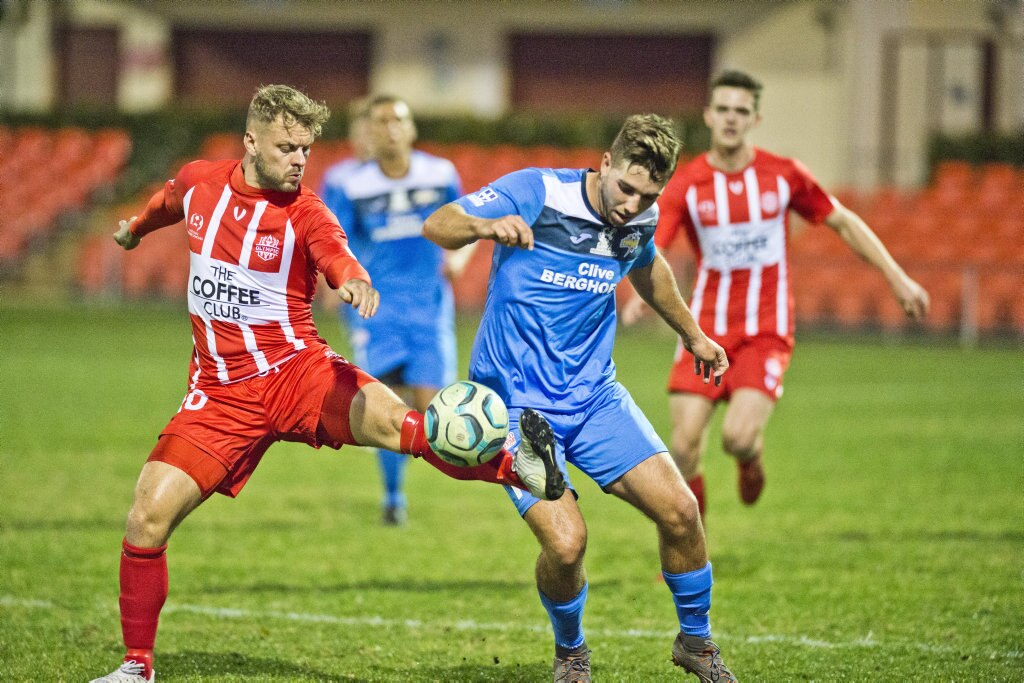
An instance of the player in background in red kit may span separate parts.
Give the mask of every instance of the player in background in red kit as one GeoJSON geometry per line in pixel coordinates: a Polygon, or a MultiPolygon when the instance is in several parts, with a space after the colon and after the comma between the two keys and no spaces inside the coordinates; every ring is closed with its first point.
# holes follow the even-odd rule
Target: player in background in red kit
{"type": "Polygon", "coordinates": [[[179,410],[164,429],[140,474],[127,522],[120,563],[120,609],[126,656],[117,670],[95,681],[131,683],[153,682],[153,651],[159,614],[168,592],[167,540],[176,526],[214,492],[236,497],[270,445],[277,441],[300,441],[315,447],[349,444],[383,448],[420,457],[455,478],[515,485],[547,499],[558,499],[565,485],[543,433],[513,454],[503,451],[486,465],[458,469],[439,460],[426,443],[422,414],[411,410],[390,389],[331,350],[314,327],[311,305],[319,271],[339,297],[365,319],[374,315],[380,299],[365,271],[349,250],[345,233],[318,197],[301,183],[311,145],[329,116],[328,108],[289,86],[271,85],[259,88],[250,104],[243,140],[246,152],[242,161],[192,162],[151,199],[141,216],[122,222],[113,237],[125,250],[135,249],[146,234],[184,220],[190,252],[188,299],[194,346],[188,391],[179,410]]]}
{"type": "MultiPolygon", "coordinates": [[[[789,363],[794,343],[793,303],[787,253],[789,237],[788,210],[793,210],[812,223],[824,223],[834,230],[853,251],[881,272],[904,311],[913,320],[926,315],[930,303],[926,291],[903,271],[865,221],[823,190],[800,161],[777,156],[752,145],[747,136],[761,120],[758,108],[762,84],[742,71],[725,71],[713,80],[703,118],[711,133],[711,149],[675,172],[658,202],[661,212],[655,239],[658,246],[665,250],[682,230],[697,256],[697,272],[690,307],[701,328],[725,349],[732,367],[720,386],[691,380],[693,358],[679,345],[669,379],[672,455],[705,513],[705,497],[701,462],[708,426],[718,401],[729,402],[722,426],[724,451],[737,459],[740,500],[749,505],[756,503],[766,482],[763,465],[764,430],[783,387],[783,375],[789,363]]],[[[645,304],[635,296],[623,307],[623,323],[632,325],[643,312],[645,304]]]]}

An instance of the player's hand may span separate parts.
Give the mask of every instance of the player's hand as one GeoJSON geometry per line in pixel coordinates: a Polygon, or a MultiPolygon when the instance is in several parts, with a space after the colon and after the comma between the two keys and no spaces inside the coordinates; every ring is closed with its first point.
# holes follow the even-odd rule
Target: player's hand
{"type": "Polygon", "coordinates": [[[729,367],[729,362],[723,348],[718,344],[702,334],[700,339],[686,345],[687,350],[693,354],[695,365],[695,374],[702,375],[705,384],[709,383],[712,375],[716,386],[720,386],[722,376],[729,367]]]}
{"type": "Polygon", "coordinates": [[[621,320],[625,326],[630,326],[634,324],[644,317],[649,310],[649,306],[638,296],[635,295],[626,301],[622,308],[620,315],[621,320]]]}
{"type": "Polygon", "coordinates": [[[139,245],[141,238],[133,234],[130,229],[131,225],[137,220],[137,216],[132,216],[129,220],[119,220],[119,230],[113,234],[114,241],[127,251],[135,248],[139,245]]]}
{"type": "Polygon", "coordinates": [[[920,320],[926,315],[930,306],[930,297],[924,288],[905,274],[892,288],[899,303],[908,317],[914,320],[920,320]]]}
{"type": "Polygon", "coordinates": [[[361,318],[367,319],[376,314],[379,305],[380,295],[368,282],[357,278],[352,278],[341,285],[337,292],[339,297],[346,303],[351,304],[361,318]]]}
{"type": "Polygon", "coordinates": [[[533,231],[519,215],[509,215],[501,218],[485,221],[481,225],[478,231],[478,237],[485,239],[490,239],[502,245],[532,250],[534,246],[534,238],[533,231]]]}

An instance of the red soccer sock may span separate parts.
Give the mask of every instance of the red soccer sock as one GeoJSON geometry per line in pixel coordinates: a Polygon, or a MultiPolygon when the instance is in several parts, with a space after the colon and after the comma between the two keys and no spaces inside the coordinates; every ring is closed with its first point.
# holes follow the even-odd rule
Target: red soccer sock
{"type": "Polygon", "coordinates": [[[409,410],[402,424],[400,444],[401,452],[422,458],[428,463],[449,477],[459,480],[476,480],[514,486],[525,490],[529,490],[512,468],[514,456],[504,448],[487,463],[471,467],[461,467],[449,464],[439,458],[431,449],[426,439],[422,413],[409,410]]]}
{"type": "Polygon", "coordinates": [[[152,652],[155,641],[159,615],[168,593],[168,573],[166,557],[166,544],[157,548],[142,548],[131,545],[125,539],[120,564],[120,608],[123,638],[127,651],[124,661],[133,660],[146,666],[145,677],[149,678],[152,668],[152,652]]]}
{"type": "Polygon", "coordinates": [[[704,481],[702,475],[698,475],[686,482],[696,498],[698,506],[698,508],[702,521],[705,517],[706,506],[705,499],[704,481]]]}

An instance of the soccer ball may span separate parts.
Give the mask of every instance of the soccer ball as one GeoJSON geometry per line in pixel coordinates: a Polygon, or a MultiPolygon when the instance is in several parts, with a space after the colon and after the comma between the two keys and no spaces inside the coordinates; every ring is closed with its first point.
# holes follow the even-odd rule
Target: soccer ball
{"type": "Polygon", "coordinates": [[[463,467],[473,466],[487,462],[499,452],[508,434],[509,420],[506,407],[500,397],[486,386],[470,381],[459,381],[442,389],[432,398],[425,412],[425,425],[427,441],[431,448],[441,459],[450,464],[463,467]]]}

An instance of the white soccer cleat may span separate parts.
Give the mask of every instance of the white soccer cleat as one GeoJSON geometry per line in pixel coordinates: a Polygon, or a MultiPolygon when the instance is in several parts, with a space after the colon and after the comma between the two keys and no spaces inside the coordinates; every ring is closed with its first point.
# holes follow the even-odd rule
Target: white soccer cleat
{"type": "Polygon", "coordinates": [[[155,679],[155,671],[151,671],[148,678],[145,677],[145,664],[133,660],[129,660],[122,663],[118,669],[105,676],[93,680],[89,683],[153,683],[155,679]]]}
{"type": "Polygon", "coordinates": [[[558,500],[565,491],[565,480],[556,462],[554,436],[552,430],[546,419],[534,410],[526,408],[520,416],[519,425],[521,440],[512,468],[534,496],[543,500],[558,500]]]}

